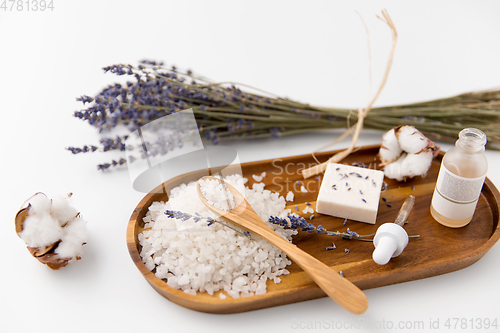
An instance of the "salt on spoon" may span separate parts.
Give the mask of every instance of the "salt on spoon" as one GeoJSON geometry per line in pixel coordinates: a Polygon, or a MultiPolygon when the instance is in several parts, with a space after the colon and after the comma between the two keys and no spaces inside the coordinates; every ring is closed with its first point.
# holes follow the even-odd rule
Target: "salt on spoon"
{"type": "Polygon", "coordinates": [[[226,221],[234,223],[246,230],[251,232],[272,244],[284,252],[309,275],[322,290],[331,298],[345,309],[355,314],[361,314],[366,311],[368,304],[365,294],[357,287],[347,279],[320,261],[300,249],[278,235],[271,229],[266,224],[256,213],[240,193],[233,187],[229,184],[223,182],[218,178],[209,176],[205,176],[200,179],[197,184],[197,189],[198,195],[203,204],[211,211],[219,216],[226,221]],[[230,204],[231,209],[225,210],[217,208],[210,204],[203,194],[202,183],[210,180],[215,180],[221,183],[232,195],[234,202],[234,206],[230,204]]]}
{"type": "Polygon", "coordinates": [[[407,246],[409,239],[408,235],[402,226],[403,226],[414,204],[415,198],[412,194],[405,201],[402,206],[394,223],[390,222],[382,224],[378,229],[372,243],[376,246],[372,256],[375,262],[380,265],[384,265],[388,263],[390,259],[399,256],[407,246]]]}

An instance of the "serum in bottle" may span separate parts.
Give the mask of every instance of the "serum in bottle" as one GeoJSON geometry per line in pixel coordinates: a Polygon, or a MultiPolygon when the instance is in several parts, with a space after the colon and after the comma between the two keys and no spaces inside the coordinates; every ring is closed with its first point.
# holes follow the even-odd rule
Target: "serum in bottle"
{"type": "Polygon", "coordinates": [[[484,148],[487,139],[485,133],[478,129],[472,128],[465,128],[459,134],[459,138],[456,142],[455,146],[446,153],[442,161],[431,204],[431,214],[436,221],[448,227],[456,228],[466,226],[470,221],[474,213],[487,172],[488,166],[487,160],[484,152],[484,148]]]}

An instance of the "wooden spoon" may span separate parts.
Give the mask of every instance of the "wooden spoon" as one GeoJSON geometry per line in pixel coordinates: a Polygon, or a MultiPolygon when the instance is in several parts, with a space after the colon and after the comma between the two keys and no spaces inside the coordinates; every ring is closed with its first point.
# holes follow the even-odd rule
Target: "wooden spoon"
{"type": "Polygon", "coordinates": [[[280,249],[284,252],[309,275],[322,290],[332,299],[347,310],[355,314],[361,314],[368,308],[368,302],[366,296],[361,290],[348,280],[332,269],[320,261],[300,249],[277,234],[261,219],[244,198],[234,187],[229,184],[222,181],[218,178],[210,176],[204,176],[200,180],[215,180],[223,184],[232,193],[236,206],[228,212],[214,207],[208,203],[201,190],[199,180],[197,186],[198,196],[207,208],[225,220],[236,224],[248,231],[252,232],[280,249]]]}

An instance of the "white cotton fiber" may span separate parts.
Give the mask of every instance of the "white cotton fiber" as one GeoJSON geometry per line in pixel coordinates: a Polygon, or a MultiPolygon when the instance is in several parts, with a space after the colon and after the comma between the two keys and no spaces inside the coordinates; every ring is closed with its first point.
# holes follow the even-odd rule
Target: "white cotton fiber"
{"type": "Polygon", "coordinates": [[[83,245],[87,240],[87,235],[86,222],[83,218],[78,217],[69,222],[63,229],[63,234],[61,240],[61,242],[55,250],[55,253],[59,255],[59,257],[64,258],[72,258],[81,257],[83,254],[83,245]]]}
{"type": "Polygon", "coordinates": [[[404,160],[407,154],[403,153],[397,160],[389,164],[384,167],[384,175],[389,178],[391,179],[395,179],[399,181],[403,181],[405,176],[403,172],[402,165],[403,160],[404,160]]]}
{"type": "Polygon", "coordinates": [[[398,139],[399,145],[403,151],[412,154],[417,153],[421,151],[427,147],[428,143],[428,139],[419,131],[415,127],[411,126],[402,126],[396,131],[396,135],[398,139]]]}
{"type": "Polygon", "coordinates": [[[40,192],[34,195],[29,199],[30,209],[31,215],[39,213],[42,214],[47,214],[50,212],[51,206],[51,202],[49,198],[44,194],[40,192]]]}
{"type": "Polygon", "coordinates": [[[384,172],[386,177],[400,181],[417,176],[425,176],[431,165],[434,154],[440,149],[437,146],[414,127],[406,125],[407,126],[399,126],[392,129],[385,133],[382,138],[382,142],[379,154],[381,161],[384,166],[384,172]]]}
{"type": "Polygon", "coordinates": [[[394,128],[387,132],[382,136],[382,140],[381,147],[379,152],[380,158],[383,163],[390,163],[396,160],[402,153],[402,149],[400,148],[398,140],[395,134],[394,128]]]}
{"type": "Polygon", "coordinates": [[[30,208],[30,213],[25,220],[23,226],[23,231],[19,235],[24,242],[30,247],[43,247],[51,245],[61,239],[62,235],[62,230],[58,221],[49,214],[42,214],[39,209],[37,214],[32,214],[30,208]]]}
{"type": "Polygon", "coordinates": [[[52,199],[51,212],[50,212],[52,216],[63,224],[74,219],[79,212],[71,205],[69,196],[57,196],[52,199]]]}
{"type": "MultiPolygon", "coordinates": [[[[251,239],[236,231],[218,223],[208,226],[205,219],[196,223],[192,218],[185,221],[166,217],[165,210],[179,211],[193,215],[197,213],[204,217],[218,218],[201,203],[197,195],[196,181],[173,188],[167,203],[153,203],[144,219],[146,230],[137,236],[142,247],[141,256],[147,268],[155,271],[155,275],[161,279],[166,279],[169,286],[191,293],[206,292],[210,295],[220,290],[224,290],[226,294],[234,298],[250,296],[265,293],[267,280],[275,278],[287,272],[284,268],[291,263],[282,251],[265,241],[255,236],[251,239]]],[[[264,184],[253,186],[251,190],[243,185],[247,180],[239,175],[233,175],[223,178],[226,182],[240,189],[247,200],[264,222],[271,216],[279,216],[285,212],[285,199],[277,194],[264,189],[264,184]]],[[[296,231],[268,223],[268,225],[282,237],[289,240],[296,231]]],[[[208,196],[226,193],[224,191],[216,192],[212,188],[218,185],[204,184],[208,196]]]]}
{"type": "Polygon", "coordinates": [[[29,247],[40,248],[48,247],[58,242],[60,242],[54,251],[60,258],[69,259],[81,257],[83,253],[83,245],[86,241],[87,236],[86,223],[79,215],[78,211],[69,203],[68,196],[64,197],[57,197],[52,200],[48,199],[45,195],[40,193],[29,199],[29,208],[28,215],[24,221],[23,226],[23,231],[18,234],[29,247]]]}
{"type": "Polygon", "coordinates": [[[433,158],[432,151],[425,151],[418,154],[408,154],[404,159],[401,164],[402,173],[409,177],[419,176],[420,175],[425,176],[425,175],[430,167],[433,158]]]}

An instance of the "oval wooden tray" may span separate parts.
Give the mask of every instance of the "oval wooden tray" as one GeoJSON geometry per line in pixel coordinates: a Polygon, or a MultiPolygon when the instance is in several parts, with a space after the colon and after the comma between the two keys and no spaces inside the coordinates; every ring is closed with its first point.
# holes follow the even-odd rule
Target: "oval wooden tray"
{"type": "MultiPolygon", "coordinates": [[[[421,235],[411,240],[403,253],[383,267],[375,264],[371,258],[374,247],[372,243],[302,232],[294,236],[293,243],[337,271],[342,270],[346,278],[362,289],[366,289],[425,278],[458,270],[468,266],[479,260],[499,240],[499,210],[500,194],[489,179],[485,181],[473,220],[465,227],[456,229],[446,228],[432,219],[429,209],[432,196],[443,153],[433,161],[426,178],[418,177],[404,183],[386,179],[388,186],[382,195],[387,201],[380,200],[377,223],[373,225],[351,221],[343,225],[343,219],[315,213],[314,224],[324,226],[327,230],[344,231],[349,228],[361,235],[374,233],[383,222],[393,222],[403,201],[411,194],[417,198],[405,228],[409,235],[421,235]],[[326,246],[331,246],[334,241],[337,249],[326,251],[326,246]]],[[[152,201],[168,201],[168,193],[171,188],[195,180],[206,174],[205,170],[179,176],[162,184],[142,199],[131,215],[127,230],[127,243],[130,255],[139,270],[155,290],[172,302],[194,310],[212,313],[236,313],[318,298],[326,296],[318,286],[295,264],[288,266],[290,274],[282,277],[282,282],[278,284],[268,280],[266,294],[236,299],[229,297],[221,300],[217,292],[212,296],[199,292],[195,297],[170,287],[145,267],[139,254],[141,249],[136,236],[143,231],[143,219],[152,201]]],[[[302,179],[300,170],[316,164],[310,154],[241,164],[243,174],[248,180],[247,187],[255,182],[251,175],[266,172],[266,176],[263,180],[267,189],[285,196],[291,189],[295,194],[295,200],[288,206],[295,211],[295,205],[299,206],[299,215],[309,217],[301,212],[309,201],[314,209],[321,178],[302,179]],[[308,189],[309,193],[301,193],[298,181],[308,189]]],[[[345,159],[343,163],[361,162],[372,168],[378,168],[378,145],[363,147],[345,159]]],[[[320,161],[326,161],[334,152],[325,152],[316,155],[320,161]]]]}

